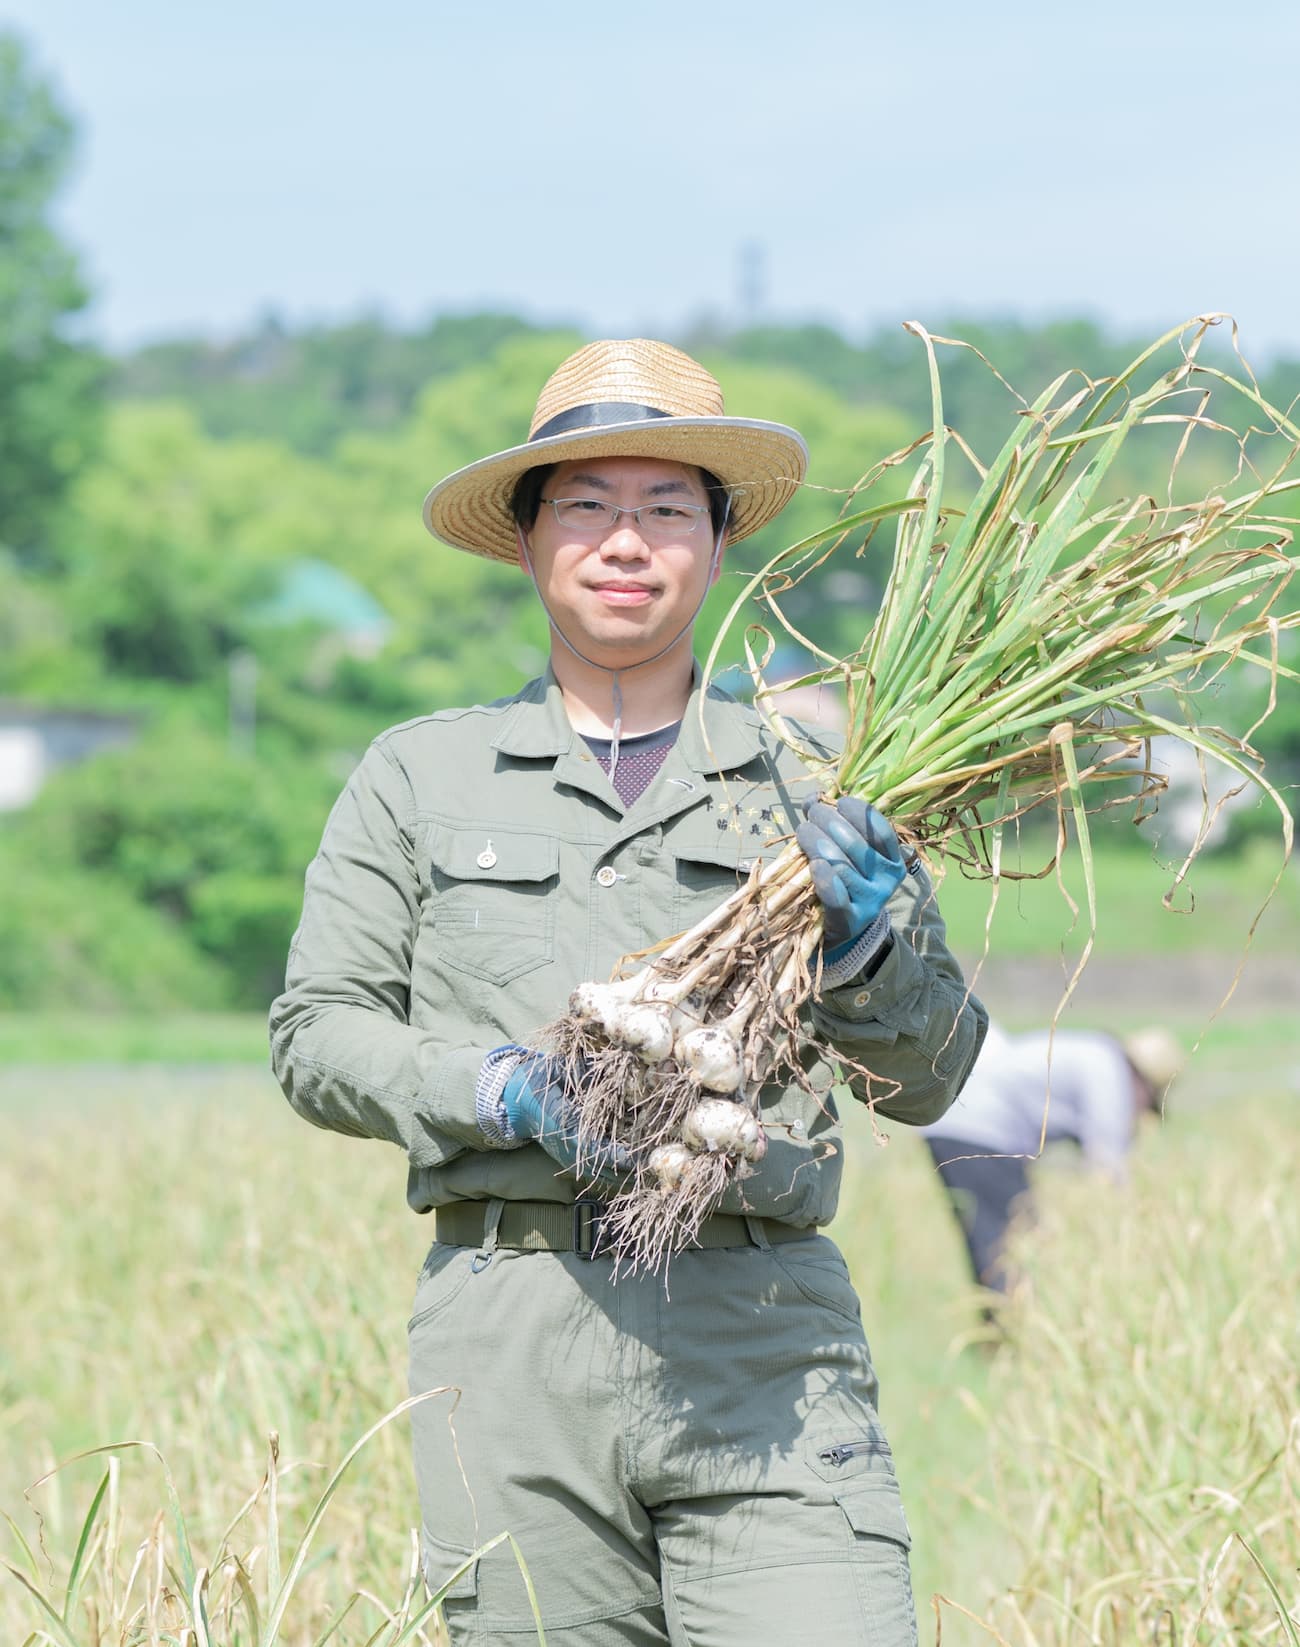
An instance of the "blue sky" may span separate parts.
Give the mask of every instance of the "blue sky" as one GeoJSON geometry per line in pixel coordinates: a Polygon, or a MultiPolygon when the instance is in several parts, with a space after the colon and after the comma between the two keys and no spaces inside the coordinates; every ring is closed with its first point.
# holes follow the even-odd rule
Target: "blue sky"
{"type": "Polygon", "coordinates": [[[411,324],[438,311],[500,306],[609,333],[668,332],[701,313],[740,318],[740,247],[760,246],[764,313],[774,319],[825,319],[856,335],[870,325],[980,313],[1089,313],[1128,331],[1156,331],[1209,307],[1237,314],[1248,354],[1300,349],[1300,314],[1294,301],[1300,234],[1292,134],[1300,60],[1300,7],[1290,4],[1094,0],[1087,6],[878,5],[872,1],[604,4],[301,0],[7,0],[5,20],[24,34],[82,130],[78,167],[58,210],[98,293],[89,326],[112,346],[191,331],[226,336],[271,307],[293,322],[338,318],[370,308],[411,324]]]}

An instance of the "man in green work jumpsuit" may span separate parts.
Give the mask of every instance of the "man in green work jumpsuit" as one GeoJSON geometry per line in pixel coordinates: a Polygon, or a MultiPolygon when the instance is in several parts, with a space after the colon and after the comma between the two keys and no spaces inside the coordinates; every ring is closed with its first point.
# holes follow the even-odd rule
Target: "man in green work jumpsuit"
{"type": "Polygon", "coordinates": [[[521,1546],[551,1642],[721,1647],[774,1643],[907,1647],[916,1640],[904,1515],[855,1294],[837,1247],[817,1231],[835,1212],[843,1154],[829,1059],[809,1044],[803,1082],[770,1082],[760,1096],[768,1152],[663,1276],[615,1274],[600,1242],[601,1185],[584,1176],[557,1071],[528,1047],[581,980],[606,978],[615,962],[695,923],[796,829],[825,908],[824,982],[807,1011],[812,1036],[872,1073],[849,1084],[888,1117],[921,1125],[944,1113],[971,1066],[987,1021],[950,956],[925,870],[905,862],[889,823],[863,802],[817,803],[812,779],[751,708],[700,682],[691,631],[725,547],[778,515],[804,475],[805,445],[791,428],[725,415],[718,385],[695,361],[660,343],[594,343],[563,363],[542,391],[528,442],[457,472],[429,493],[424,519],[439,539],[530,575],[552,623],[551,667],[505,702],[426,715],[380,735],[350,778],[307,875],[304,909],[272,1020],[273,1065],[291,1103],[314,1124],[397,1143],[409,1157],[408,1203],[437,1217],[410,1322],[411,1391],[452,1385],[462,1394],[411,1409],[427,1583],[449,1587],[445,1609],[454,1643],[522,1643],[534,1635],[528,1592],[507,1543],[472,1561],[472,1552],[507,1528],[521,1546]]]}

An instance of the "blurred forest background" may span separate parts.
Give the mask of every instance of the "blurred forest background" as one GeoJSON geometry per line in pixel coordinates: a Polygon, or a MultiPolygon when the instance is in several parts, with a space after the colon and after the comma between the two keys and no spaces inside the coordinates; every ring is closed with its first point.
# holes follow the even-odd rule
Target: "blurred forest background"
{"type": "MultiPolygon", "coordinates": [[[[343,325],[297,330],[268,314],[248,335],[223,342],[185,337],[109,358],[78,320],[91,294],[51,215],[75,145],[75,126],[15,36],[0,35],[0,886],[0,1008],[258,1008],[277,991],[309,861],[331,802],[370,738],[384,726],[443,706],[505,695],[544,664],[546,627],[524,577],[434,543],[419,521],[424,491],[452,469],[523,439],[541,381],[584,338],[503,313],[440,314],[413,332],[364,314],[343,325]]],[[[809,439],[813,483],[774,527],[732,557],[734,575],[832,519],[860,474],[929,427],[928,387],[922,349],[897,326],[856,341],[814,323],[730,328],[714,321],[673,339],[717,373],[732,413],[789,421],[809,439]]],[[[978,344],[1008,382],[1030,397],[1067,366],[1099,376],[1129,360],[1146,340],[1116,337],[1085,317],[1029,327],[1012,319],[920,316],[931,329],[978,344]]],[[[794,616],[841,652],[863,635],[888,558],[883,540],[829,574],[794,616]]],[[[985,456],[1004,438],[1018,401],[972,352],[945,351],[946,418],[985,456]]],[[[1291,696],[1258,739],[1280,783],[1300,778],[1300,710],[1291,696]]],[[[1257,362],[1265,395],[1287,408],[1300,388],[1300,361],[1257,362]]],[[[737,586],[733,575],[706,612],[705,640],[737,586]]],[[[1236,851],[1248,822],[1228,834],[1220,850],[1236,851]]]]}

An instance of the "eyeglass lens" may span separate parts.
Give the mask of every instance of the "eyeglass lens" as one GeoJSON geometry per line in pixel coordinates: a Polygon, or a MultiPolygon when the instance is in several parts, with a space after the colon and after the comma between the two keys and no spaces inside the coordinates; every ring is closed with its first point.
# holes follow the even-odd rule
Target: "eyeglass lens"
{"type": "Polygon", "coordinates": [[[559,522],[568,528],[583,530],[605,530],[613,527],[622,515],[631,515],[635,520],[639,531],[648,538],[675,538],[693,531],[706,509],[698,505],[648,504],[633,508],[625,508],[600,500],[584,498],[558,498],[542,500],[551,505],[559,522]]]}

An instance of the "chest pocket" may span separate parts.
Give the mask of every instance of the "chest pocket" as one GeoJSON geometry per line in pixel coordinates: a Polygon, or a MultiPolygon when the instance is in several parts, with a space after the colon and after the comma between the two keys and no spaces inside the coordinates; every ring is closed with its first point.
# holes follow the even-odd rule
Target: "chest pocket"
{"type": "Polygon", "coordinates": [[[441,961],[453,969],[500,985],[554,960],[555,893],[558,885],[559,840],[540,834],[489,833],[480,826],[470,830],[436,826],[430,842],[434,932],[441,961]]]}
{"type": "Polygon", "coordinates": [[[744,882],[758,854],[747,850],[743,840],[730,833],[728,839],[720,833],[720,839],[697,844],[683,843],[675,847],[675,865],[674,918],[676,931],[685,930],[701,920],[744,882]]]}

